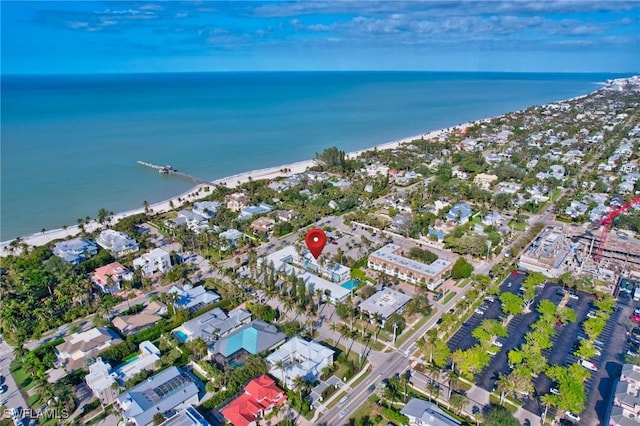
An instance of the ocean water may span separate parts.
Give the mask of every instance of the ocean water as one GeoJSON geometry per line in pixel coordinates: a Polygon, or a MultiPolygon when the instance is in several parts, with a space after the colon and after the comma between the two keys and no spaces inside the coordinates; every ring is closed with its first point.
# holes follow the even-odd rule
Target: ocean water
{"type": "Polygon", "coordinates": [[[171,165],[189,174],[212,180],[250,170],[305,160],[333,145],[347,152],[441,128],[591,92],[599,87],[596,83],[619,76],[608,74],[532,74],[393,72],[270,72],[262,73],[225,73],[49,76],[2,76],[1,99],[0,241],[76,223],[77,218],[96,215],[100,207],[117,212],[141,207],[146,199],[151,204],[192,188],[191,182],[159,173],[136,164],[138,160],[171,165]]]}

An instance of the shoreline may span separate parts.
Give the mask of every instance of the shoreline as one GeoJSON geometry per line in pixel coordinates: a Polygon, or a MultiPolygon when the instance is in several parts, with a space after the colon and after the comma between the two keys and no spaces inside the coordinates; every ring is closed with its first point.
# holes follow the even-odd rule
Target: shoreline
{"type": "MultiPolygon", "coordinates": [[[[156,203],[151,204],[147,207],[154,215],[177,209],[188,202],[196,201],[211,193],[212,186],[221,185],[232,189],[250,180],[269,180],[304,172],[314,165],[314,159],[309,159],[287,164],[248,171],[239,173],[212,181],[208,184],[198,184],[185,192],[156,203]],[[210,186],[209,191],[205,191],[206,186],[210,186]],[[290,170],[283,173],[283,169],[290,170]]],[[[4,257],[12,253],[11,242],[18,239],[32,247],[45,245],[55,240],[72,237],[80,233],[80,225],[73,225],[66,228],[60,228],[39,232],[0,242],[0,256],[4,257]]],[[[482,122],[496,117],[471,121],[459,125],[427,132],[380,144],[359,150],[346,153],[347,158],[354,158],[367,151],[378,150],[394,149],[403,144],[422,137],[429,139],[437,137],[454,129],[461,130],[477,122],[482,122]]],[[[144,213],[145,208],[137,208],[113,214],[110,223],[115,223],[121,219],[137,214],[144,213]]],[[[108,225],[100,224],[93,218],[89,223],[84,225],[86,232],[93,232],[99,229],[108,227],[108,225]]]]}
{"type": "MultiPolygon", "coordinates": [[[[269,180],[304,172],[315,163],[313,158],[287,164],[242,172],[212,181],[208,184],[198,184],[185,192],[148,206],[149,211],[156,214],[178,209],[186,203],[195,201],[204,197],[210,193],[212,188],[208,191],[203,190],[208,186],[222,185],[228,188],[234,188],[250,180],[269,180]],[[288,172],[282,172],[285,168],[288,172]]],[[[380,150],[393,149],[418,138],[431,139],[450,132],[455,129],[462,130],[477,123],[482,123],[519,111],[517,110],[490,117],[469,121],[461,124],[426,132],[346,153],[347,158],[354,158],[363,153],[376,149],[380,150]]],[[[79,225],[73,225],[66,228],[60,228],[39,232],[5,241],[0,241],[0,258],[13,253],[10,244],[17,239],[32,247],[45,245],[54,240],[63,239],[74,236],[80,233],[79,225]]],[[[585,94],[540,105],[541,106],[562,102],[570,102],[584,98],[610,85],[610,82],[597,82],[600,88],[585,94]]],[[[110,223],[116,222],[123,218],[144,212],[145,208],[138,208],[113,214],[110,223]]],[[[92,232],[99,229],[108,227],[108,225],[100,224],[94,219],[84,225],[87,232],[92,232]]],[[[611,82],[614,82],[622,79],[616,79],[611,82]]]]}

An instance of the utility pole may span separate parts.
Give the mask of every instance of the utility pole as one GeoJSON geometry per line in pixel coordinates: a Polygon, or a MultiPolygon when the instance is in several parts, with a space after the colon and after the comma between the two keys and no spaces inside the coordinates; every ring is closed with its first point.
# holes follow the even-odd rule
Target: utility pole
{"type": "Polygon", "coordinates": [[[393,327],[393,346],[395,346],[396,338],[397,323],[394,322],[393,327]]]}

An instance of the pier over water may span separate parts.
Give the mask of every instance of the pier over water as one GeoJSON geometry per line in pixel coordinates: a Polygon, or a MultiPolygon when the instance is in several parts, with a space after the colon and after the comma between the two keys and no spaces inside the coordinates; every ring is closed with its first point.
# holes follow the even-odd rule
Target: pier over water
{"type": "Polygon", "coordinates": [[[203,179],[181,172],[174,168],[170,165],[163,166],[157,165],[147,162],[141,161],[137,161],[138,164],[156,170],[162,174],[166,174],[176,176],[190,180],[197,184],[212,184],[212,182],[207,180],[203,179]]]}

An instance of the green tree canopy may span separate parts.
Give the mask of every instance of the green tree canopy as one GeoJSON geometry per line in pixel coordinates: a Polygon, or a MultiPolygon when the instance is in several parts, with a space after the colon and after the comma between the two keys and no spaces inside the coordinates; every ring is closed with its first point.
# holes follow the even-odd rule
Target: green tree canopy
{"type": "Polygon", "coordinates": [[[451,271],[451,278],[456,279],[466,278],[470,277],[474,269],[472,265],[463,257],[459,257],[457,261],[454,264],[451,271]]]}
{"type": "Polygon", "coordinates": [[[487,412],[485,416],[485,424],[495,426],[520,426],[519,422],[513,415],[510,411],[503,407],[499,406],[492,406],[487,412]]]}
{"type": "Polygon", "coordinates": [[[499,298],[502,303],[502,310],[507,314],[514,315],[523,314],[523,300],[518,296],[510,292],[506,292],[501,294],[499,298]]]}

